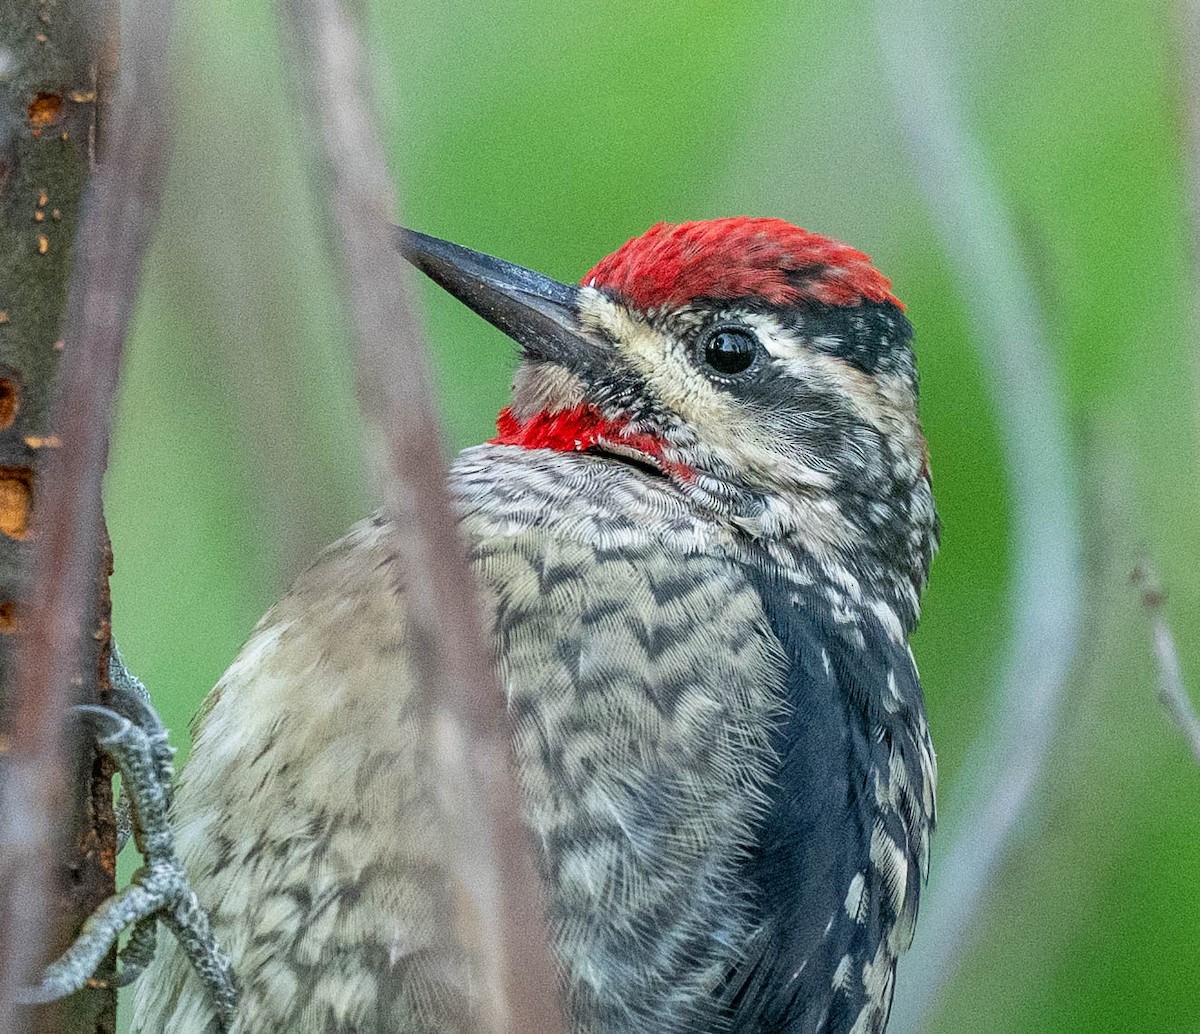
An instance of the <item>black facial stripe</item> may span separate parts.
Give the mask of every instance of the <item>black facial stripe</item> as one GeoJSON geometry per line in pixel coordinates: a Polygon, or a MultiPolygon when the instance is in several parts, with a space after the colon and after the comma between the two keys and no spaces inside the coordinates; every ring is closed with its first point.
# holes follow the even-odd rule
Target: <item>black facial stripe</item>
{"type": "Polygon", "coordinates": [[[864,301],[854,306],[838,306],[806,300],[782,310],[782,324],[816,349],[835,355],[860,370],[871,375],[896,373],[914,377],[915,369],[909,345],[912,338],[911,324],[897,306],[890,302],[864,301]]]}
{"type": "Polygon", "coordinates": [[[665,412],[643,377],[625,364],[618,361],[605,366],[589,370],[584,376],[588,386],[588,401],[621,413],[629,420],[646,420],[660,424],[669,421],[669,415],[665,412]]]}

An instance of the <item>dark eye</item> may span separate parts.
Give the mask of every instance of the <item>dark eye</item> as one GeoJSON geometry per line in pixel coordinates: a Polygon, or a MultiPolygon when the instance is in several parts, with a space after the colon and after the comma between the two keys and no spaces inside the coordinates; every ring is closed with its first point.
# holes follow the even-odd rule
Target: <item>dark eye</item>
{"type": "Polygon", "coordinates": [[[704,363],[718,374],[729,376],[743,373],[753,365],[758,355],[759,347],[756,337],[746,329],[728,328],[717,328],[702,340],[702,355],[704,363]]]}

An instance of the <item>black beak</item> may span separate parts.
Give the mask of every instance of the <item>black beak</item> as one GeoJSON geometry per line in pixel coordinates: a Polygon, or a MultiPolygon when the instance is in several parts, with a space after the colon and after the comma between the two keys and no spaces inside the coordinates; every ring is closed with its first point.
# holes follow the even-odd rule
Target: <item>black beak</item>
{"type": "Polygon", "coordinates": [[[594,361],[596,349],[604,347],[601,339],[581,328],[577,319],[579,290],[528,269],[443,240],[400,227],[395,234],[400,252],[418,269],[489,322],[522,345],[526,358],[566,363],[594,361]]]}

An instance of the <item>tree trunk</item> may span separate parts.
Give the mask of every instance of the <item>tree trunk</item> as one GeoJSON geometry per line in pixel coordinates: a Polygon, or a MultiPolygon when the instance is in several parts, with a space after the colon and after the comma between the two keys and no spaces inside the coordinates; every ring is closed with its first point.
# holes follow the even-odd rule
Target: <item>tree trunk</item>
{"type": "MultiPolygon", "coordinates": [[[[13,632],[22,626],[23,581],[29,568],[31,512],[38,506],[38,458],[59,445],[55,427],[48,426],[52,382],[58,367],[77,227],[86,184],[93,167],[101,111],[98,96],[105,77],[102,73],[106,35],[104,15],[112,10],[100,0],[0,0],[0,211],[0,712],[4,717],[5,752],[12,734],[13,632]]],[[[75,785],[49,892],[50,920],[42,943],[51,958],[68,945],[84,919],[114,890],[115,840],[109,770],[90,749],[76,751],[75,785]]],[[[93,699],[107,689],[111,556],[105,544],[89,612],[90,638],[71,697],[93,699]]],[[[96,989],[34,1012],[33,1030],[66,1034],[112,1032],[115,1024],[115,993],[96,989]]],[[[0,979],[8,983],[14,974],[35,978],[42,959],[0,958],[0,979]]],[[[10,921],[12,909],[0,906],[0,924],[10,921]]],[[[12,1030],[11,1015],[0,1016],[0,1029],[12,1030]]],[[[8,869],[9,858],[0,858],[0,879],[8,869]]],[[[0,903],[13,891],[10,885],[0,888],[0,903]]],[[[1,940],[19,952],[22,947],[7,936],[1,940]]]]}

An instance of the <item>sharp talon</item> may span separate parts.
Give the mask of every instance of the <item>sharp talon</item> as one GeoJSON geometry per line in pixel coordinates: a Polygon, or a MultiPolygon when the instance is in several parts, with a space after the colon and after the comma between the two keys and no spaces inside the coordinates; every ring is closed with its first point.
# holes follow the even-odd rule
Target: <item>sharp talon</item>
{"type": "Polygon", "coordinates": [[[110,709],[127,718],[141,729],[148,737],[153,738],[160,734],[165,734],[165,730],[151,704],[139,694],[125,686],[114,683],[109,691],[107,703],[110,709]]]}
{"type": "Polygon", "coordinates": [[[90,726],[96,739],[103,747],[127,734],[133,728],[133,724],[126,718],[107,707],[87,704],[75,705],[73,710],[90,726]]]}

